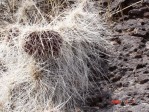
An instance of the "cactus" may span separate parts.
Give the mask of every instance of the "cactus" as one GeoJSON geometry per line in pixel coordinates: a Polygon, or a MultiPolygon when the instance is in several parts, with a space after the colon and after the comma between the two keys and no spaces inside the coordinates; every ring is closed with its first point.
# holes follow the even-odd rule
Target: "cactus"
{"type": "MultiPolygon", "coordinates": [[[[0,109],[5,112],[67,112],[74,111],[77,105],[78,101],[85,103],[87,97],[89,97],[89,93],[93,91],[93,88],[99,88],[93,84],[94,77],[105,77],[101,67],[101,63],[103,59],[99,56],[102,51],[101,49],[106,49],[109,45],[106,40],[109,37],[103,34],[110,34],[101,18],[98,14],[98,7],[96,6],[94,1],[88,0],[77,0],[73,1],[73,4],[67,4],[71,6],[61,10],[49,19],[47,19],[45,13],[37,6],[38,0],[33,1],[31,0],[20,1],[14,0],[14,10],[7,15],[12,15],[11,22],[6,20],[1,20],[1,24],[0,24],[3,28],[0,29],[0,109]]],[[[13,0],[9,0],[9,6],[11,10],[12,8],[13,0]]],[[[4,2],[7,7],[7,3],[5,0],[4,2]]]]}

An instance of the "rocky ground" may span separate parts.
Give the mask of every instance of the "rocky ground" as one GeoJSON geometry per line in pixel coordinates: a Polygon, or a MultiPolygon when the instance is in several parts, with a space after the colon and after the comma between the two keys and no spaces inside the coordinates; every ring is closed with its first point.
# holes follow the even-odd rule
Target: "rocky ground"
{"type": "MultiPolygon", "coordinates": [[[[98,98],[99,97],[94,98],[94,105],[91,106],[94,107],[87,110],[84,110],[84,112],[140,112],[149,112],[149,0],[113,0],[110,4],[110,8],[113,13],[111,16],[110,20],[111,24],[111,28],[113,32],[113,36],[110,40],[111,44],[112,44],[114,49],[112,50],[114,56],[109,58],[111,64],[109,64],[109,75],[108,76],[111,82],[111,85],[107,91],[106,94],[104,93],[98,98]],[[124,102],[117,104],[111,104],[111,101],[116,99],[116,100],[123,101],[124,102]],[[119,8],[124,9],[123,11],[114,11],[119,8]]],[[[104,0],[103,4],[106,8],[109,4],[108,1],[104,0]]]]}
{"type": "MultiPolygon", "coordinates": [[[[140,0],[117,0],[120,1],[114,0],[112,4],[116,7],[120,4],[121,4],[122,8],[128,7],[128,6],[132,5],[131,7],[123,11],[123,16],[119,17],[117,22],[113,25],[113,29],[114,29],[116,35],[113,37],[114,47],[115,45],[116,58],[114,59],[114,63],[112,63],[112,65],[109,69],[113,75],[112,74],[111,80],[114,84],[116,88],[113,92],[113,96],[112,94],[113,99],[128,100],[134,99],[134,103],[126,104],[122,106],[123,105],[117,105],[113,106],[113,112],[149,112],[149,0],[145,0],[140,2],[140,0]],[[135,5],[133,4],[138,3],[135,5]]],[[[115,17],[117,16],[116,14],[115,17]]]]}

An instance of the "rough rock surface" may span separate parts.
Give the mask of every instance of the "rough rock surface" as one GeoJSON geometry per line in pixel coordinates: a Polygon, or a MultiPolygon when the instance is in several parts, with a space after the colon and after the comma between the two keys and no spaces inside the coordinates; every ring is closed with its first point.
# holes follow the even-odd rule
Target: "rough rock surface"
{"type": "MultiPolygon", "coordinates": [[[[113,34],[114,34],[110,41],[114,48],[112,52],[113,52],[114,56],[109,58],[110,62],[109,67],[109,73],[108,78],[109,78],[111,82],[108,90],[109,94],[109,98],[110,99],[106,98],[107,94],[103,95],[100,101],[96,100],[93,101],[97,104],[91,107],[94,107],[87,110],[84,110],[84,112],[149,112],[149,0],[113,0],[110,5],[112,11],[116,10],[120,5],[122,9],[126,8],[126,9],[117,13],[112,15],[113,22],[112,26],[113,34]],[[123,103],[115,105],[110,103],[111,99],[121,100],[119,101],[124,101],[123,103]],[[134,101],[129,103],[125,101],[130,101],[132,100],[134,101]],[[105,104],[103,105],[101,107],[101,104],[105,104]]],[[[103,1],[103,5],[108,5],[108,0],[103,1]]],[[[98,99],[97,97],[95,98],[98,99]]]]}
{"type": "Polygon", "coordinates": [[[111,5],[115,8],[119,6],[121,3],[122,9],[131,5],[133,5],[131,7],[123,11],[123,15],[118,17],[118,15],[119,14],[113,16],[119,19],[118,20],[113,26],[114,32],[113,41],[119,42],[116,44],[114,44],[115,52],[115,56],[110,68],[108,69],[110,70],[112,75],[110,78],[115,88],[112,94],[112,99],[118,99],[122,101],[131,100],[132,98],[135,102],[131,104],[127,103],[123,105],[116,105],[112,106],[112,110],[105,110],[105,112],[137,112],[149,112],[149,0],[145,0],[140,2],[139,1],[141,0],[114,0],[111,5]],[[138,4],[134,5],[137,2],[139,2],[138,4]]]}

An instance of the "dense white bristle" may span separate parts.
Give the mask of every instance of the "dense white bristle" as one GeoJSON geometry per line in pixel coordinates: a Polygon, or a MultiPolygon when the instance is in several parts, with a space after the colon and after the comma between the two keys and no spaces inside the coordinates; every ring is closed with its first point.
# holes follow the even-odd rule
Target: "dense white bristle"
{"type": "MultiPolygon", "coordinates": [[[[72,5],[65,9],[61,10],[57,13],[53,14],[50,20],[47,20],[45,13],[36,5],[39,1],[26,0],[24,1],[11,0],[9,2],[12,8],[12,4],[16,5],[12,19],[12,23],[2,23],[3,29],[1,29],[0,40],[0,107],[1,111],[8,112],[57,112],[66,111],[70,112],[70,110],[75,108],[77,101],[85,102],[85,100],[88,96],[90,91],[96,86],[92,84],[89,78],[96,75],[102,74],[102,69],[100,66],[102,60],[99,56],[103,47],[106,48],[108,47],[104,33],[109,34],[103,24],[103,20],[99,17],[98,13],[98,9],[95,5],[95,2],[88,0],[76,0],[72,5]],[[45,56],[44,53],[46,52],[43,37],[47,37],[48,41],[53,38],[46,36],[50,34],[45,34],[49,31],[58,33],[58,34],[62,40],[57,56],[51,53],[45,56]],[[43,55],[34,56],[36,51],[31,53],[25,52],[24,47],[27,41],[29,42],[31,41],[30,36],[32,33],[36,35],[35,37],[36,39],[38,35],[41,40],[43,55]],[[31,10],[27,16],[26,10],[31,10]],[[96,72],[96,74],[93,72],[92,67],[96,72]],[[33,18],[29,18],[30,14],[33,18]]],[[[2,4],[8,4],[5,0],[2,4]]],[[[32,50],[32,48],[28,48],[28,50],[32,50]]]]}

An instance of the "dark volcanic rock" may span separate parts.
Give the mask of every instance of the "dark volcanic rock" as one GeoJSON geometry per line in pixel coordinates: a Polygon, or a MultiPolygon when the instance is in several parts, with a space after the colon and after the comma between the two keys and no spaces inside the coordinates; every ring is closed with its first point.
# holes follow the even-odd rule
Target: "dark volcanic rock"
{"type": "MultiPolygon", "coordinates": [[[[118,100],[123,101],[123,104],[111,105],[110,107],[105,105],[108,105],[108,100],[110,103],[110,99],[100,98],[103,96],[99,97],[95,97],[93,102],[92,103],[92,104],[96,104],[97,107],[100,107],[94,112],[149,112],[149,0],[111,0],[110,3],[110,10],[112,13],[112,20],[115,22],[111,25],[114,33],[113,37],[108,41],[113,45],[113,57],[109,57],[110,62],[108,67],[109,73],[108,77],[110,81],[109,81],[112,86],[109,86],[109,89],[112,90],[110,94],[111,94],[111,100],[114,99],[118,100]],[[133,104],[127,102],[132,100],[134,100],[133,104]],[[96,98],[98,99],[98,103],[96,102],[96,98]]],[[[103,0],[102,3],[105,9],[109,4],[109,0],[103,0]]],[[[102,89],[107,88],[103,84],[102,89]]],[[[87,110],[83,112],[88,112],[87,110]]]]}
{"type": "MultiPolygon", "coordinates": [[[[109,70],[111,73],[110,79],[115,88],[113,94],[114,95],[110,97],[115,97],[116,99],[123,100],[135,99],[135,100],[134,104],[115,105],[113,106],[113,110],[110,110],[110,112],[116,112],[114,111],[123,112],[148,112],[149,108],[149,54],[149,0],[145,0],[141,2],[139,2],[141,0],[113,0],[111,4],[111,10],[113,11],[120,6],[121,6],[122,9],[126,7],[129,7],[124,10],[123,11],[123,16],[120,15],[121,11],[120,12],[113,15],[113,17],[118,19],[112,19],[117,21],[116,22],[113,26],[113,30],[118,35],[111,40],[115,48],[114,52],[115,56],[109,68],[109,70]],[[136,4],[137,1],[138,3],[136,4]]],[[[104,112],[108,112],[108,109],[107,111],[104,112]]]]}
{"type": "Polygon", "coordinates": [[[140,84],[144,84],[148,82],[149,80],[149,75],[145,74],[142,74],[142,77],[141,74],[138,78],[140,84]]]}

